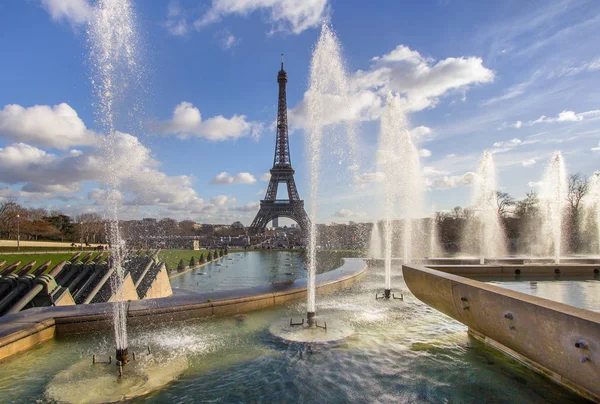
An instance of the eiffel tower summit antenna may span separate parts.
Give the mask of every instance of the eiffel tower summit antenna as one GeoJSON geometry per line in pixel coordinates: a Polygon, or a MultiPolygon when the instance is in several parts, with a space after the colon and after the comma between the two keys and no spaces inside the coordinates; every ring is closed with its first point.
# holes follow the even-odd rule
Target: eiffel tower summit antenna
{"type": "Polygon", "coordinates": [[[278,73],[277,79],[279,86],[278,106],[275,149],[273,166],[270,171],[271,177],[264,199],[260,203],[260,208],[249,229],[250,234],[256,234],[262,232],[271,220],[281,217],[286,217],[296,221],[302,230],[306,233],[310,222],[304,207],[304,201],[300,199],[294,178],[294,169],[292,168],[288,135],[287,112],[286,92],[287,74],[283,67],[284,59],[281,53],[281,69],[278,73]],[[276,199],[279,183],[286,183],[288,192],[288,199],[276,199]]]}

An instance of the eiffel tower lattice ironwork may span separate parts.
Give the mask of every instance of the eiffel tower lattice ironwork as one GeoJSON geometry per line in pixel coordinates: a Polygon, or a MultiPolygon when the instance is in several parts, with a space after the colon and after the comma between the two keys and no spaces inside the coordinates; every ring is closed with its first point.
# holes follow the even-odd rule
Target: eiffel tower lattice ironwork
{"type": "Polygon", "coordinates": [[[294,170],[291,163],[288,134],[286,93],[287,74],[283,67],[283,54],[282,56],[281,69],[278,74],[277,80],[279,85],[278,110],[277,120],[276,141],[273,167],[270,171],[271,176],[265,197],[260,203],[260,209],[252,223],[249,230],[251,234],[256,234],[264,230],[267,224],[274,219],[280,217],[286,217],[296,221],[303,231],[307,231],[310,222],[304,207],[304,201],[300,199],[294,178],[294,170]],[[288,199],[276,199],[279,183],[287,183],[288,199]]]}

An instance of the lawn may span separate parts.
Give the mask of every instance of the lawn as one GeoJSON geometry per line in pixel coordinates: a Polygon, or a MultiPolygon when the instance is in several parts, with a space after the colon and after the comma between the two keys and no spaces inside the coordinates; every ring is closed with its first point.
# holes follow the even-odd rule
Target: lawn
{"type": "MultiPolygon", "coordinates": [[[[79,244],[74,247],[63,246],[57,247],[49,247],[27,246],[21,246],[19,250],[14,246],[4,246],[0,247],[0,255],[5,252],[56,252],[63,252],[65,253],[70,252],[75,253],[82,250],[79,244]]],[[[94,251],[97,249],[94,247],[87,247],[83,246],[83,251],[94,251]]]]}
{"type": "Polygon", "coordinates": [[[176,269],[178,265],[180,260],[183,259],[184,265],[188,265],[193,255],[198,262],[201,254],[204,254],[205,260],[209,252],[208,250],[161,250],[159,253],[159,258],[166,263],[167,267],[171,270],[176,269]]]}
{"type": "MultiPolygon", "coordinates": [[[[22,253],[24,254],[12,254],[6,255],[0,253],[0,261],[6,261],[6,264],[0,268],[0,272],[12,264],[18,261],[22,261],[18,268],[21,268],[32,261],[36,261],[36,268],[47,261],[52,261],[50,268],[45,272],[49,272],[54,266],[63,261],[67,261],[76,253],[70,252],[68,253],[35,254],[22,253]]],[[[80,258],[82,258],[88,254],[88,252],[84,251],[80,258]]],[[[98,253],[93,253],[92,259],[96,257],[98,253]]]]}

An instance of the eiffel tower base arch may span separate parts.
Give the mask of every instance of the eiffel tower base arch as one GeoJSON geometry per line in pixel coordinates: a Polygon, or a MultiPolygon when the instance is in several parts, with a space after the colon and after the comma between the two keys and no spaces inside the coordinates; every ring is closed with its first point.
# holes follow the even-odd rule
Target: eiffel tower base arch
{"type": "Polygon", "coordinates": [[[270,221],[276,218],[285,217],[294,220],[305,234],[309,229],[310,221],[304,209],[304,205],[303,201],[269,201],[263,200],[261,203],[260,209],[251,225],[249,229],[250,234],[257,234],[262,232],[270,221]]]}

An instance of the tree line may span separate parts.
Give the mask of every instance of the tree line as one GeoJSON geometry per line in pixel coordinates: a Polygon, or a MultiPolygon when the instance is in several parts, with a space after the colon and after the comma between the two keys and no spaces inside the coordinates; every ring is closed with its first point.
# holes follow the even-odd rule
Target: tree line
{"type": "MultiPolygon", "coordinates": [[[[537,243],[537,239],[541,237],[539,225],[542,213],[539,195],[534,191],[528,192],[522,200],[516,200],[506,192],[496,191],[496,200],[498,212],[507,238],[510,242],[509,249],[513,252],[530,253],[537,243]]],[[[591,217],[593,212],[586,210],[583,202],[588,195],[590,187],[589,179],[580,173],[569,176],[566,200],[566,211],[562,225],[563,233],[568,244],[568,250],[572,253],[589,253],[595,246],[595,241],[598,235],[591,217]]],[[[468,220],[472,219],[475,213],[472,209],[458,206],[447,212],[438,212],[435,217],[440,242],[447,252],[456,252],[460,250],[460,244],[463,230],[468,220]]]]}
{"type": "Polygon", "coordinates": [[[7,239],[35,240],[45,240],[92,243],[107,243],[106,223],[99,214],[93,213],[84,213],[73,218],[58,210],[49,211],[43,208],[29,208],[21,206],[12,197],[0,202],[0,238],[7,239]]]}

